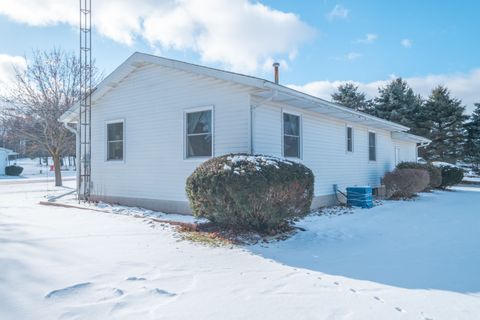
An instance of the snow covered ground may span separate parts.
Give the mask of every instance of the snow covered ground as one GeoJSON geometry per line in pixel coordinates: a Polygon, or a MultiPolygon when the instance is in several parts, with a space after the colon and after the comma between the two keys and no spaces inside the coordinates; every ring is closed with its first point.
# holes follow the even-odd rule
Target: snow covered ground
{"type": "MultiPolygon", "coordinates": [[[[54,179],[54,171],[50,171],[50,167],[44,164],[40,165],[38,158],[34,159],[24,158],[15,160],[11,160],[10,164],[15,164],[24,168],[21,176],[10,176],[0,175],[0,180],[10,180],[33,179],[41,180],[50,179],[54,179]]],[[[62,171],[62,177],[69,179],[74,179],[76,173],[73,167],[64,167],[62,171]]],[[[53,163],[51,157],[48,162],[51,166],[53,163]]]]}
{"type": "MultiPolygon", "coordinates": [[[[453,192],[438,192],[422,195],[417,201],[389,202],[370,210],[353,210],[343,215],[310,216],[298,224],[308,230],[298,233],[286,241],[242,247],[209,247],[181,240],[172,228],[128,215],[39,205],[38,200],[70,190],[41,183],[18,183],[3,179],[0,183],[0,319],[272,319],[476,319],[480,313],[480,209],[480,189],[468,187],[458,188],[453,192]]],[[[66,183],[73,188],[73,180],[66,183]]]]}
{"type": "Polygon", "coordinates": [[[464,181],[472,183],[476,183],[480,184],[480,177],[476,176],[471,176],[469,177],[464,177],[463,180],[464,181]]]}

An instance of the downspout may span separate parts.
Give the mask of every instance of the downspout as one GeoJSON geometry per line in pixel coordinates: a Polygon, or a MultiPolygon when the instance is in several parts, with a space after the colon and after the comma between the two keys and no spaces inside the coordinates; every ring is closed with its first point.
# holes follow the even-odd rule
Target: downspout
{"type": "Polygon", "coordinates": [[[254,122],[253,124],[254,118],[254,114],[255,114],[254,110],[261,106],[263,104],[270,101],[277,95],[277,91],[275,90],[270,90],[270,96],[259,102],[255,104],[250,104],[250,154],[253,155],[254,153],[254,122]]]}

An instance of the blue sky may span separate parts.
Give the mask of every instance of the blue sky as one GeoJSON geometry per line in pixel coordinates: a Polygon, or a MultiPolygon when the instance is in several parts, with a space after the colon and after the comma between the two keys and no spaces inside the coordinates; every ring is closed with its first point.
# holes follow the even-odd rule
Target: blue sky
{"type": "MultiPolygon", "coordinates": [[[[181,3],[170,0],[137,0],[134,7],[126,0],[92,0],[98,15],[94,17],[94,55],[100,68],[108,73],[135,51],[154,53],[168,57],[251,74],[271,79],[271,61],[282,61],[281,82],[312,94],[327,98],[337,84],[347,80],[356,81],[368,95],[374,95],[377,88],[394,76],[405,77],[419,93],[426,95],[434,85],[443,84],[451,87],[452,93],[469,105],[480,99],[480,64],[479,60],[480,44],[476,39],[480,30],[480,21],[477,16],[480,11],[480,1],[332,1],[328,0],[308,1],[264,0],[259,3],[246,0],[186,0],[181,3]],[[158,13],[154,12],[159,7],[163,8],[158,13]]],[[[77,52],[78,34],[76,27],[77,0],[66,0],[62,3],[51,0],[44,0],[41,7],[37,1],[23,1],[24,6],[15,1],[3,0],[0,4],[0,54],[5,62],[11,57],[29,55],[32,49],[50,49],[57,46],[77,52]]],[[[0,73],[6,70],[0,66],[0,73]]]]}

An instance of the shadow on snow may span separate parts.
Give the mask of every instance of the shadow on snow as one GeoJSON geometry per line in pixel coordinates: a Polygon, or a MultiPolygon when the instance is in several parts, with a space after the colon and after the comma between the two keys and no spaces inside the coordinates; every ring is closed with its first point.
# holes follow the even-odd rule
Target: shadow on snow
{"type": "Polygon", "coordinates": [[[462,293],[480,293],[480,189],[460,188],[453,192],[437,192],[424,194],[415,201],[387,201],[384,205],[368,210],[357,209],[354,214],[330,217],[324,216],[310,216],[296,224],[308,230],[298,233],[288,240],[266,245],[255,245],[248,248],[252,252],[286,265],[314,270],[320,272],[410,289],[433,289],[451,291],[462,293]]]}

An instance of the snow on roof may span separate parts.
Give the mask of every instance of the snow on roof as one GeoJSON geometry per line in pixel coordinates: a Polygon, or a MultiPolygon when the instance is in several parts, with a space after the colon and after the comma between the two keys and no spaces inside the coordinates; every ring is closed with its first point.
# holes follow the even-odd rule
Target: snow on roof
{"type": "Polygon", "coordinates": [[[437,161],[433,161],[432,164],[436,167],[450,167],[454,168],[453,167],[457,168],[459,167],[455,165],[447,162],[437,161]]]}
{"type": "MultiPolygon", "coordinates": [[[[118,84],[124,78],[137,68],[149,65],[154,65],[186,71],[240,84],[252,87],[257,89],[256,96],[261,99],[265,98],[271,101],[281,103],[286,103],[293,106],[347,121],[361,123],[371,127],[394,131],[408,131],[409,128],[399,124],[366,114],[326,100],[306,94],[271,81],[251,76],[175,60],[138,52],[135,52],[100,83],[92,94],[92,103],[97,99],[104,95],[118,84]]],[[[78,116],[78,110],[79,104],[77,103],[64,113],[59,120],[64,123],[75,122],[78,116]]]]}

